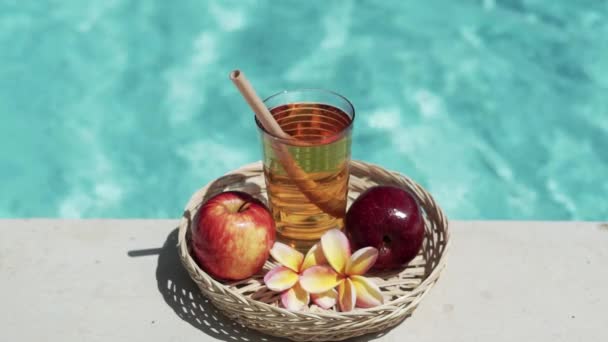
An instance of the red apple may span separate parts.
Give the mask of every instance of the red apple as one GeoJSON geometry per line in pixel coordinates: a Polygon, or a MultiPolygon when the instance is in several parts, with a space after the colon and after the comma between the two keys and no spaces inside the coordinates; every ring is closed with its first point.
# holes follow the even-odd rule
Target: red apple
{"type": "Polygon", "coordinates": [[[380,253],[373,269],[390,269],[402,267],[416,256],[422,245],[424,234],[424,224],[422,214],[416,199],[406,190],[391,186],[377,186],[369,189],[359,196],[353,203],[347,213],[345,223],[347,233],[354,249],[370,246],[377,248],[380,253]]]}
{"type": "Polygon", "coordinates": [[[248,278],[261,270],[269,255],[269,251],[275,240],[275,223],[267,207],[260,201],[247,193],[236,191],[227,191],[219,194],[206,201],[200,209],[197,225],[193,227],[192,238],[192,250],[197,261],[201,267],[213,277],[225,280],[239,280],[248,278]]]}

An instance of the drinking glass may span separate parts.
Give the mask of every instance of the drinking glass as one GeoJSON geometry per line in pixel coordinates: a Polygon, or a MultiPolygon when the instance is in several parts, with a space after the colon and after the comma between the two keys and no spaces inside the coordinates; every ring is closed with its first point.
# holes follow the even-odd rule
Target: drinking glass
{"type": "Polygon", "coordinates": [[[270,208],[277,226],[278,240],[301,250],[305,250],[318,241],[322,234],[332,228],[343,229],[347,200],[352,129],[355,113],[353,105],[344,97],[331,91],[316,89],[285,91],[267,98],[264,102],[280,126],[292,139],[281,138],[270,133],[255,119],[260,132],[263,150],[263,159],[264,173],[270,208]]]}

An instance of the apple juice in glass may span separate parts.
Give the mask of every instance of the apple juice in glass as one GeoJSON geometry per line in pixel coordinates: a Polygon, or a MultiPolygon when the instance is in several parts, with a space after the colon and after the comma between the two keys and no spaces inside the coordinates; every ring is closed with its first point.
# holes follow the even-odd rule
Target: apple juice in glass
{"type": "Polygon", "coordinates": [[[270,208],[277,227],[277,240],[290,245],[298,249],[305,250],[318,241],[323,233],[333,228],[343,229],[347,200],[352,125],[354,117],[354,108],[347,99],[335,93],[324,90],[309,89],[309,90],[286,91],[269,97],[264,102],[284,132],[290,135],[292,139],[280,138],[270,133],[256,120],[262,139],[264,172],[270,208]]]}

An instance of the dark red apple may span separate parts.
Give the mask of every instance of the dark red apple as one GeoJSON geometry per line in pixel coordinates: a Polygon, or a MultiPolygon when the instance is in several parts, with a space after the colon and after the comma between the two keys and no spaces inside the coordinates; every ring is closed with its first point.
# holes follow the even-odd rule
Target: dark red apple
{"type": "Polygon", "coordinates": [[[416,200],[411,193],[401,188],[390,186],[376,186],[367,190],[354,201],[347,213],[345,223],[347,233],[354,250],[369,246],[376,247],[380,253],[373,269],[390,269],[402,267],[413,259],[421,248],[424,236],[424,222],[420,208],[416,200]]]}
{"type": "Polygon", "coordinates": [[[275,240],[275,223],[267,207],[260,201],[247,193],[236,191],[222,192],[208,200],[201,206],[197,224],[193,227],[192,236],[192,250],[195,258],[201,267],[213,277],[225,280],[239,280],[248,278],[261,270],[269,255],[269,251],[275,240]]]}

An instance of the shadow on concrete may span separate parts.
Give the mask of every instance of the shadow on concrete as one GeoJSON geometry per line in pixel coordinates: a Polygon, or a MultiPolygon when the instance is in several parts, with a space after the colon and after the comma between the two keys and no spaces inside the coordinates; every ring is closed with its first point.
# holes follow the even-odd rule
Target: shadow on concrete
{"type": "Polygon", "coordinates": [[[159,254],[156,275],[158,289],[166,303],[172,308],[176,315],[195,328],[216,339],[224,341],[287,341],[287,340],[265,335],[244,327],[221,314],[201,293],[180,262],[177,248],[178,230],[174,229],[168,236],[159,254]]]}

